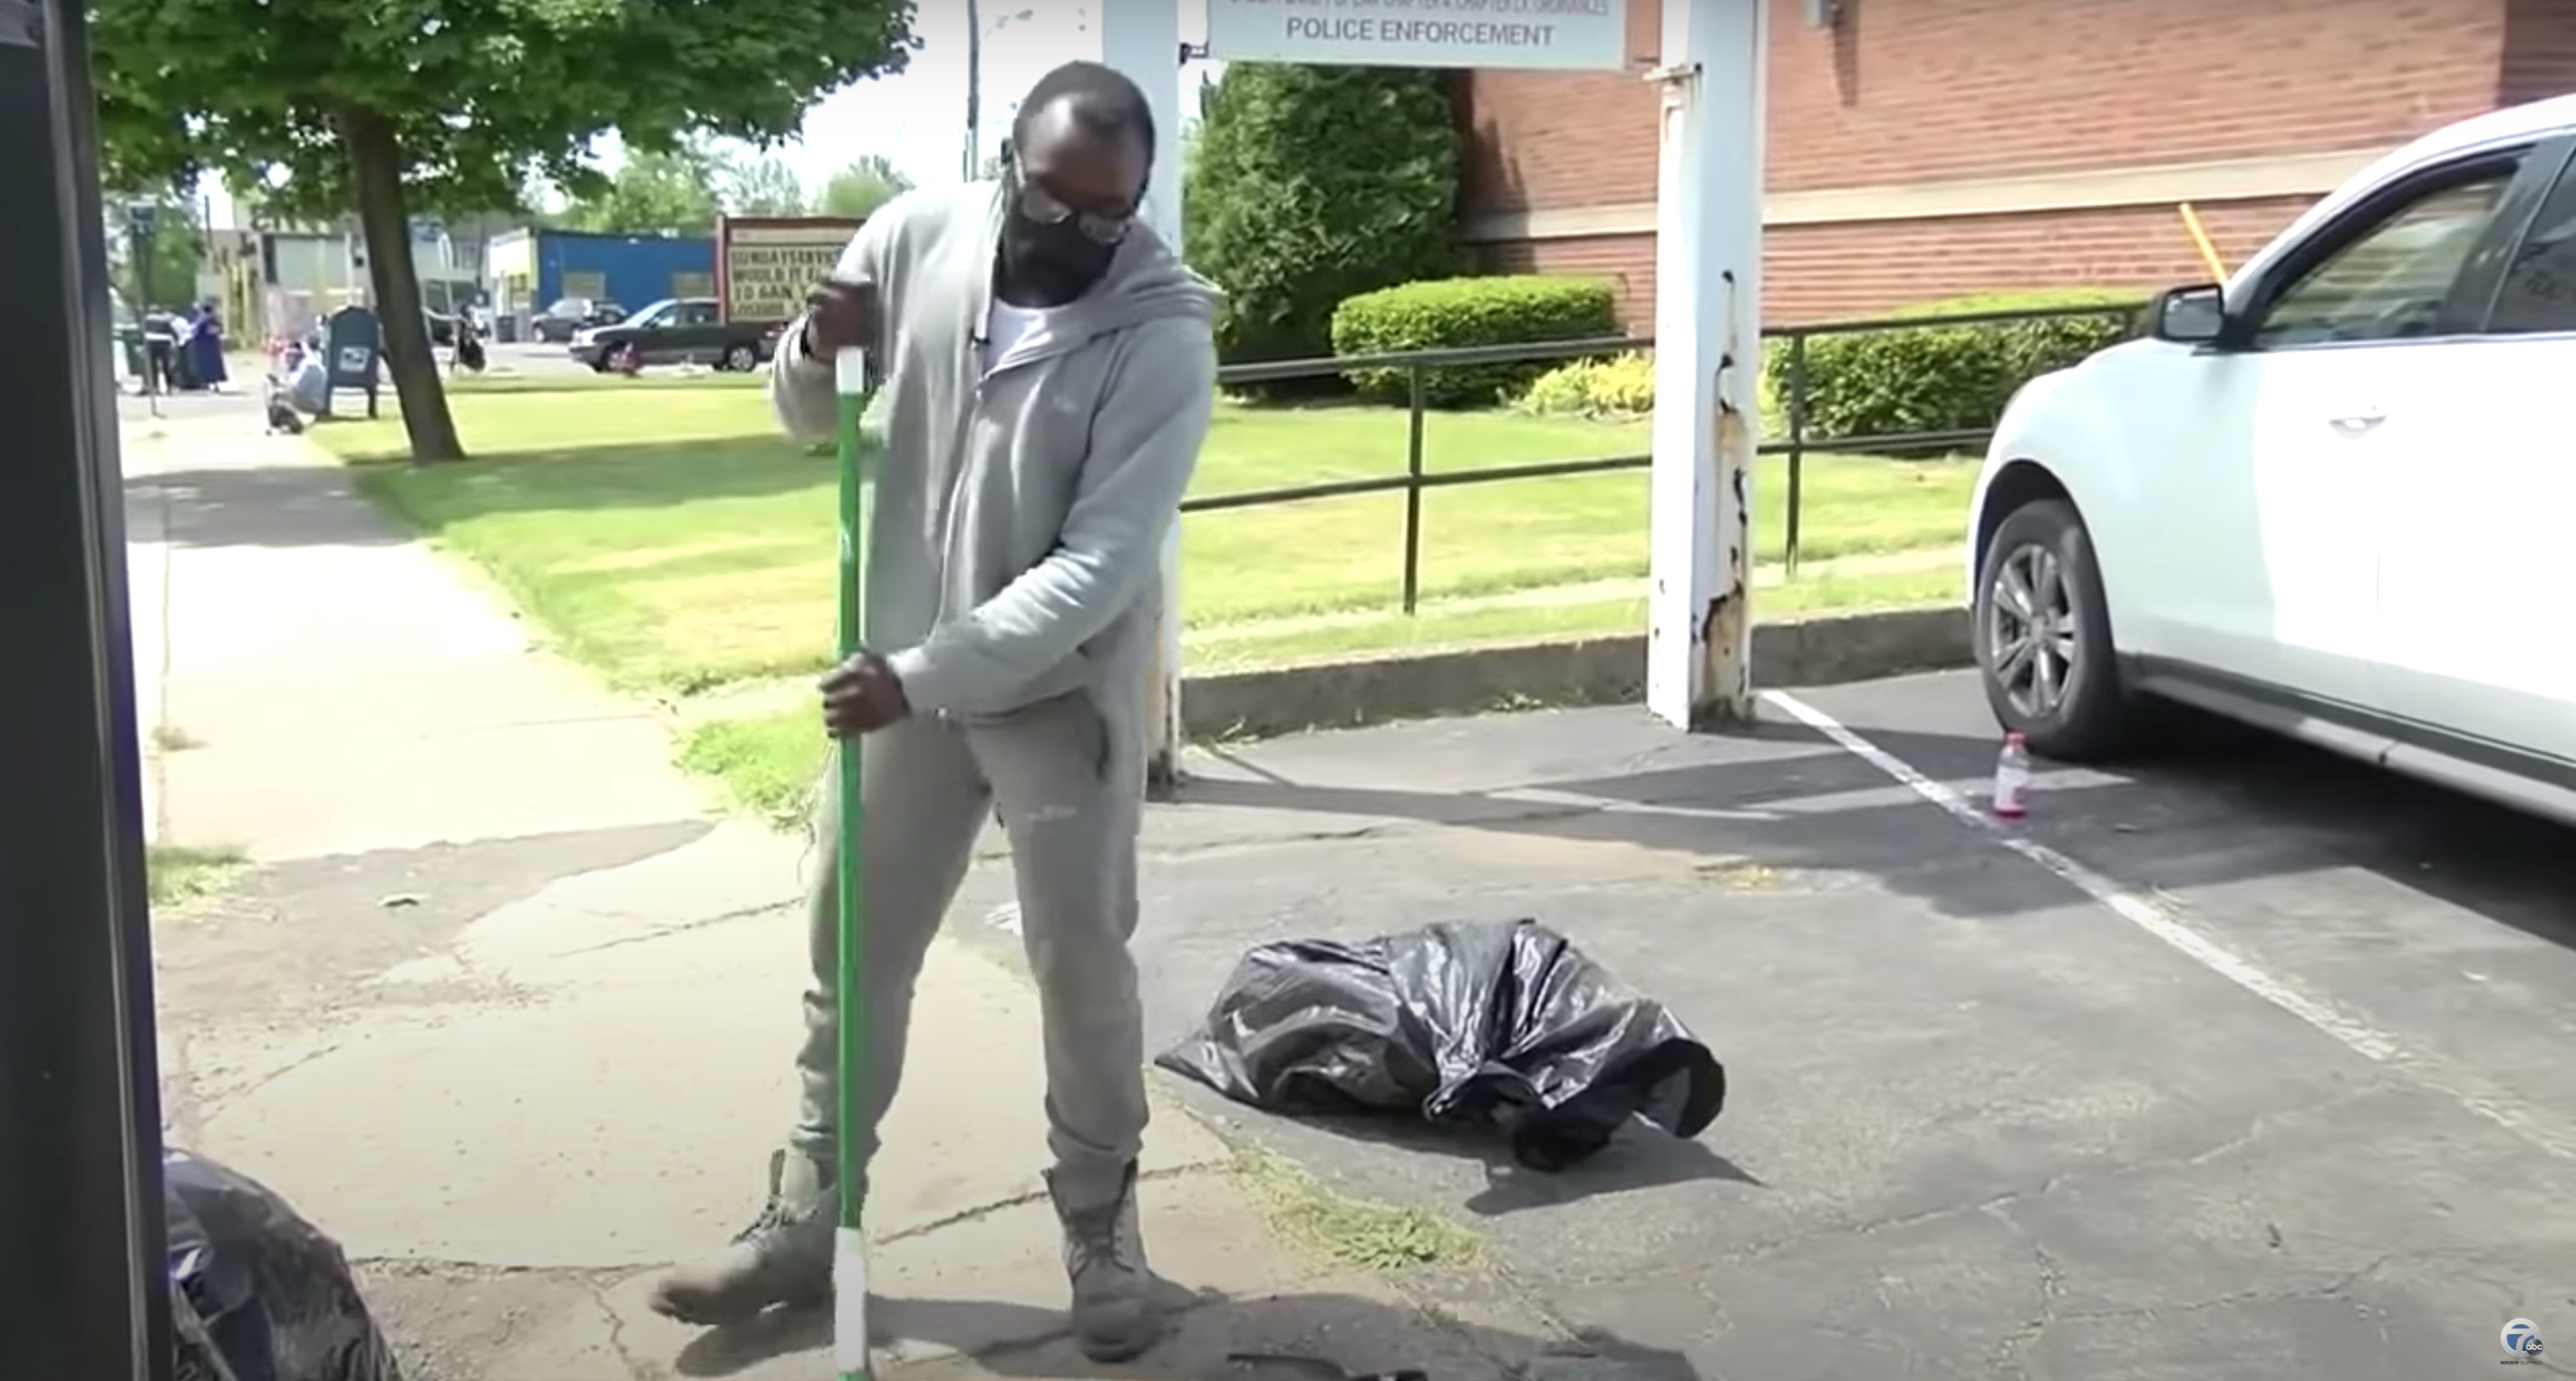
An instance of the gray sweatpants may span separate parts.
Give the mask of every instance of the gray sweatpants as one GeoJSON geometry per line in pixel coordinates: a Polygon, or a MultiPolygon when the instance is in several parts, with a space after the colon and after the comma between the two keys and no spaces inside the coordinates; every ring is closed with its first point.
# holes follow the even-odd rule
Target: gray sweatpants
{"type": "MultiPolygon", "coordinates": [[[[1089,694],[1079,691],[996,719],[963,724],[927,717],[911,719],[866,737],[862,745],[866,1110],[856,1135],[864,1164],[875,1153],[879,1126],[901,1080],[914,990],[929,947],[962,882],[984,824],[998,810],[1011,847],[1025,949],[1040,995],[1051,1153],[1061,1189],[1076,1204],[1115,1199],[1139,1150],[1148,1115],[1136,970],[1128,947],[1138,915],[1136,857],[1144,771],[1135,733],[1115,731],[1089,694]]],[[[836,1127],[837,794],[827,771],[816,820],[817,846],[807,903],[813,980],[804,999],[806,1037],[798,1058],[803,1093],[792,1145],[824,1167],[831,1165],[836,1127]]]]}

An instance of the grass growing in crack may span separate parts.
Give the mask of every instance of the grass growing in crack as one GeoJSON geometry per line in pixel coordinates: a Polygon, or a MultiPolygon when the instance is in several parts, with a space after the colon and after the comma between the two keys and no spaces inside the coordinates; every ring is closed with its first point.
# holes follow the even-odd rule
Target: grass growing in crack
{"type": "Polygon", "coordinates": [[[1339,1194],[1284,1158],[1260,1150],[1245,1150],[1237,1156],[1232,1172],[1277,1237],[1305,1254],[1345,1266],[1381,1272],[1428,1266],[1460,1266],[1481,1256],[1482,1242],[1474,1233],[1443,1216],[1427,1210],[1368,1203],[1339,1194]]]}
{"type": "Polygon", "coordinates": [[[244,853],[238,848],[171,845],[152,845],[147,852],[148,899],[155,908],[181,909],[219,894],[247,862],[244,853]]]}
{"type": "Polygon", "coordinates": [[[713,779],[729,802],[776,829],[795,829],[807,823],[829,751],[816,714],[807,711],[733,720],[712,721],[689,727],[682,735],[676,759],[684,769],[713,779]]]}

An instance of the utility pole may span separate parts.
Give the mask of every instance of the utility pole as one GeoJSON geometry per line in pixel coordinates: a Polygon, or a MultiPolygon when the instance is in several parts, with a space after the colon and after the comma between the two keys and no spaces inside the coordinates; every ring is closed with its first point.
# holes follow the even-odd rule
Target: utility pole
{"type": "MultiPolygon", "coordinates": [[[[977,0],[967,0],[966,17],[968,25],[966,114],[962,174],[966,181],[973,182],[982,176],[985,156],[981,141],[981,61],[984,42],[1010,24],[1025,23],[1034,17],[1034,10],[1023,9],[1001,16],[985,27],[977,0]]],[[[1088,15],[1086,10],[1076,10],[1077,17],[1088,15]]]]}
{"type": "Polygon", "coordinates": [[[966,0],[966,20],[967,24],[965,137],[961,175],[966,182],[976,182],[980,171],[981,150],[980,121],[981,97],[981,55],[983,32],[980,7],[976,0],[966,0]]]}
{"type": "Polygon", "coordinates": [[[0,255],[22,271],[0,275],[0,316],[26,346],[0,374],[0,404],[16,433],[10,497],[0,514],[0,638],[22,673],[0,678],[0,761],[10,765],[0,824],[0,1245],[15,1266],[0,1297],[0,1377],[171,1381],[175,1366],[166,1250],[144,852],[115,393],[109,365],[109,277],[84,5],[77,0],[0,0],[0,186],[0,255]]]}

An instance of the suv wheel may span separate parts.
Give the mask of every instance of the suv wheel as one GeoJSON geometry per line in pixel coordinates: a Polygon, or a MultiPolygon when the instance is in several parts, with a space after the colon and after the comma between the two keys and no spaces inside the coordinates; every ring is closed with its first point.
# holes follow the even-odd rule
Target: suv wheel
{"type": "Polygon", "coordinates": [[[757,365],[757,353],[754,347],[747,343],[735,343],[727,348],[722,356],[721,369],[734,372],[751,372],[757,365]]]}
{"type": "Polygon", "coordinates": [[[1982,683],[1994,715],[2007,730],[2022,732],[2033,752],[2070,762],[2101,758],[2121,748],[2136,726],[2132,698],[2122,683],[2098,567],[2086,528],[2071,503],[2050,498],[2023,505],[1999,524],[1982,557],[1973,609],[1973,637],[1982,683]]]}

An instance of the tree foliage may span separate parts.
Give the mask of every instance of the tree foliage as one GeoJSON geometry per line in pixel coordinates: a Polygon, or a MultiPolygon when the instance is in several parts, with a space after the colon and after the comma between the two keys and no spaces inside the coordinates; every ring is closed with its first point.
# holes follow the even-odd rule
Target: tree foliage
{"type": "Polygon", "coordinates": [[[177,305],[196,299],[197,276],[205,260],[206,243],[197,200],[164,191],[104,197],[106,240],[111,276],[118,293],[138,317],[154,305],[177,305]],[[152,206],[149,237],[138,243],[129,209],[139,202],[152,206]]]}
{"type": "Polygon", "coordinates": [[[760,154],[728,160],[721,177],[723,209],[730,214],[753,216],[798,216],[810,213],[812,200],[793,166],[777,155],[760,154]]]}
{"type": "Polygon", "coordinates": [[[826,182],[819,199],[822,214],[842,217],[865,218],[896,196],[912,188],[913,183],[883,155],[865,155],[831,176],[826,182]]]}
{"type": "Polygon", "coordinates": [[[576,199],[564,212],[559,222],[565,229],[637,235],[711,235],[720,209],[717,188],[721,170],[717,156],[702,143],[692,141],[668,151],[641,150],[630,153],[607,177],[606,185],[590,196],[576,199]]]}
{"type": "Polygon", "coordinates": [[[427,342],[408,228],[413,214],[463,215],[514,204],[532,172],[582,198],[597,193],[606,179],[588,161],[593,142],[614,128],[634,151],[671,153],[692,132],[766,143],[794,134],[811,104],[843,83],[901,69],[911,46],[908,0],[296,0],[91,0],[101,125],[112,186],[183,186],[208,169],[267,186],[280,214],[328,217],[355,206],[366,236],[374,297],[383,314],[388,361],[415,457],[426,461],[462,455],[427,342]]]}
{"type": "Polygon", "coordinates": [[[1231,65],[1207,92],[1187,171],[1184,245],[1190,262],[1225,289],[1230,303],[1219,329],[1219,346],[1229,361],[1325,356],[1333,308],[1348,297],[1405,282],[1452,275],[1463,263],[1453,238],[1459,178],[1459,142],[1443,73],[1386,68],[1231,65]]]}

